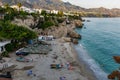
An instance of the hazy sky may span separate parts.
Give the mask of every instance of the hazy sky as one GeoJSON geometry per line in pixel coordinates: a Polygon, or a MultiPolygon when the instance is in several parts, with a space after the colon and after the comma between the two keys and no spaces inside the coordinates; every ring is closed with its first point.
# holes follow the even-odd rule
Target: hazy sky
{"type": "Polygon", "coordinates": [[[73,4],[78,5],[85,8],[93,8],[96,7],[94,8],[99,7],[112,8],[120,8],[120,0],[64,0],[62,1],[67,1],[73,4]]]}

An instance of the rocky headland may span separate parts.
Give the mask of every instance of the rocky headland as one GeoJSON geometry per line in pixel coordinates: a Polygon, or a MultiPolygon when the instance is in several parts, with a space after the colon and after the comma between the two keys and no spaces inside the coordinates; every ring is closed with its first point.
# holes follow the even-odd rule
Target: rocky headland
{"type": "Polygon", "coordinates": [[[71,24],[66,24],[65,20],[62,24],[61,22],[58,26],[52,26],[43,30],[44,29],[38,29],[37,26],[41,21],[41,18],[40,17],[35,19],[33,18],[35,17],[29,16],[23,19],[19,18],[15,18],[12,22],[13,23],[18,24],[16,25],[27,27],[29,29],[34,31],[38,33],[38,35],[52,35],[56,38],[60,38],[64,37],[64,40],[68,42],[72,42],[76,44],[77,42],[78,44],[78,39],[81,39],[81,35],[75,32],[74,29],[77,28],[82,28],[83,26],[83,24],[81,20],[74,20],[69,23],[71,24]]]}

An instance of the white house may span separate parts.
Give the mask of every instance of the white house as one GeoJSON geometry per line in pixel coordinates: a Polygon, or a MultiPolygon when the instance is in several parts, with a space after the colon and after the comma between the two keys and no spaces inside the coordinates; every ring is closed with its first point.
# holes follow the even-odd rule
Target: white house
{"type": "Polygon", "coordinates": [[[50,35],[48,36],[39,36],[38,39],[39,41],[44,40],[42,41],[46,40],[44,41],[50,41],[54,40],[54,36],[50,35]]]}
{"type": "Polygon", "coordinates": [[[22,5],[21,10],[25,11],[29,13],[35,13],[35,10],[34,10],[30,8],[28,8],[24,6],[23,7],[22,5]]]}
{"type": "MultiPolygon", "coordinates": [[[[27,11],[25,12],[31,13],[35,13],[36,11],[30,8],[28,8],[24,6],[22,6],[21,8],[20,6],[20,10],[27,11]]],[[[19,8],[17,5],[13,5],[9,7],[14,8],[18,10],[19,10],[19,8]]]]}
{"type": "Polygon", "coordinates": [[[45,10],[47,14],[48,12],[48,14],[51,13],[51,10],[45,10]]]}
{"type": "Polygon", "coordinates": [[[0,53],[4,52],[5,50],[4,46],[9,43],[10,43],[10,41],[6,41],[4,42],[0,42],[0,53]]]}
{"type": "Polygon", "coordinates": [[[42,11],[42,10],[43,9],[32,9],[37,13],[38,11],[40,15],[42,11]]]}
{"type": "Polygon", "coordinates": [[[58,14],[58,10],[52,10],[51,13],[56,14],[58,14]]]}
{"type": "Polygon", "coordinates": [[[17,5],[13,5],[9,7],[14,8],[18,10],[19,10],[19,7],[17,5]]]}

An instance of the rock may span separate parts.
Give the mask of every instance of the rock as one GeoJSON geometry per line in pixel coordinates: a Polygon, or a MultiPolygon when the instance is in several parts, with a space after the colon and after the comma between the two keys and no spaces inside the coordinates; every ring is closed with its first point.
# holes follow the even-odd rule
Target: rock
{"type": "Polygon", "coordinates": [[[69,30],[67,36],[72,38],[81,39],[81,35],[72,30],[69,30]]]}
{"type": "Polygon", "coordinates": [[[72,41],[74,44],[78,44],[78,39],[72,39],[72,41]]]}
{"type": "Polygon", "coordinates": [[[76,27],[78,28],[82,28],[83,27],[83,23],[79,20],[75,20],[74,22],[76,27]]]}
{"type": "Polygon", "coordinates": [[[120,64],[120,56],[113,56],[114,60],[118,63],[120,64]]]}
{"type": "Polygon", "coordinates": [[[65,42],[71,42],[71,38],[63,37],[65,38],[63,38],[65,42]]]}
{"type": "Polygon", "coordinates": [[[27,28],[33,30],[30,28],[35,28],[37,25],[39,21],[39,18],[36,18],[36,21],[33,16],[27,16],[27,17],[23,19],[19,18],[16,18],[11,22],[17,25],[27,27],[27,28]]]}

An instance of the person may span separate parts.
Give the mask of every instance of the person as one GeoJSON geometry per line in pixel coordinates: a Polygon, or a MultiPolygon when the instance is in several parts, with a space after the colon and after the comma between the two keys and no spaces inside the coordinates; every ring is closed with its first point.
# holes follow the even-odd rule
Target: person
{"type": "Polygon", "coordinates": [[[68,61],[66,64],[67,69],[69,69],[70,65],[68,61]]]}
{"type": "Polygon", "coordinates": [[[28,77],[29,76],[33,74],[32,70],[28,70],[27,73],[28,77]]]}
{"type": "Polygon", "coordinates": [[[66,77],[63,76],[58,79],[62,80],[66,80],[66,77]]]}

